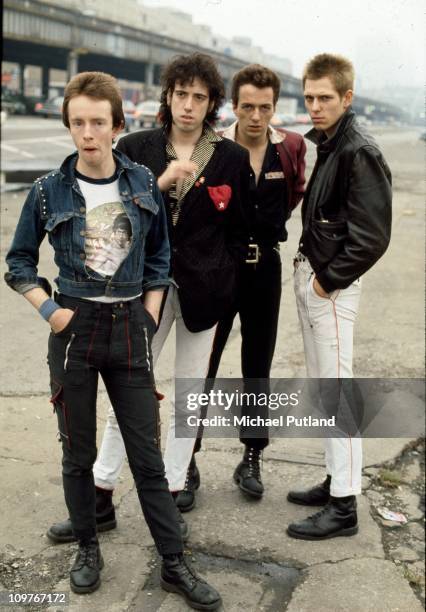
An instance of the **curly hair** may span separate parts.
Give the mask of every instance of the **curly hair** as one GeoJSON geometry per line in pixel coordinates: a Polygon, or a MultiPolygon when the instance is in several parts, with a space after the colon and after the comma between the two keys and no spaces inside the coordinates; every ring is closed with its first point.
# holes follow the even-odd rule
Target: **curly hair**
{"type": "Polygon", "coordinates": [[[234,106],[238,105],[239,91],[241,86],[248,84],[252,85],[260,89],[270,87],[273,89],[273,100],[275,105],[279,97],[281,83],[276,73],[266,67],[259,64],[251,64],[246,66],[234,75],[232,83],[232,93],[231,95],[234,106]]]}
{"type": "Polygon", "coordinates": [[[161,76],[162,90],[160,98],[160,105],[159,114],[160,120],[165,127],[169,129],[172,123],[172,116],[170,107],[167,101],[168,94],[173,92],[177,83],[183,85],[192,84],[195,78],[198,78],[207,88],[209,92],[209,102],[214,103],[204,119],[209,123],[214,124],[218,118],[218,110],[222,105],[225,99],[225,89],[223,80],[218,71],[217,65],[211,56],[201,53],[195,53],[187,56],[180,55],[174,58],[170,63],[165,66],[161,76]]]}
{"type": "Polygon", "coordinates": [[[348,90],[353,90],[354,84],[354,69],[352,63],[344,57],[336,54],[323,53],[315,56],[306,64],[303,73],[303,87],[307,79],[316,80],[327,77],[331,80],[340,97],[343,97],[348,90]]]}
{"type": "Polygon", "coordinates": [[[124,127],[125,122],[124,113],[123,113],[121,93],[116,79],[111,75],[107,73],[96,71],[90,71],[77,74],[70,80],[65,89],[62,110],[62,120],[64,125],[68,128],[70,127],[68,113],[68,109],[69,101],[74,97],[82,95],[98,100],[108,100],[111,105],[113,124],[114,128],[124,127]]]}

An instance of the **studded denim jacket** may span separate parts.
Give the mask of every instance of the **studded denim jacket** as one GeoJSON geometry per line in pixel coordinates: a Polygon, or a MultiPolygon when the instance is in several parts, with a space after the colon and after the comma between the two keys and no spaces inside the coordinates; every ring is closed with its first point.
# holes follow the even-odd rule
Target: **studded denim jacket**
{"type": "Polygon", "coordinates": [[[37,179],[29,193],[23,207],[12,244],[6,258],[10,270],[5,275],[6,284],[21,294],[35,287],[47,288],[50,284],[43,278],[38,276],[39,247],[46,234],[54,250],[54,258],[60,273],[55,280],[60,292],[70,296],[83,298],[105,296],[121,298],[135,295],[155,287],[165,287],[173,282],[169,277],[169,265],[170,251],[167,233],[166,215],[161,195],[152,173],[148,168],[132,162],[122,153],[113,150],[118,172],[120,193],[123,205],[132,226],[132,239],[129,253],[112,277],[104,277],[86,268],[85,257],[86,204],[75,176],[77,153],[67,157],[60,168],[37,179]]]}

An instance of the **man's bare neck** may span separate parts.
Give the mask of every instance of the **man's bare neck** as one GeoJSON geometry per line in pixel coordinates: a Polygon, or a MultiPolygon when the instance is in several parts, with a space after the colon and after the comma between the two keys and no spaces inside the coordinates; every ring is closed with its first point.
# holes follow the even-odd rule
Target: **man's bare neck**
{"type": "Polygon", "coordinates": [[[194,148],[201,136],[203,129],[202,125],[197,131],[191,132],[184,132],[172,125],[170,132],[169,138],[174,147],[187,148],[194,148]]]}
{"type": "Polygon", "coordinates": [[[268,132],[262,134],[258,136],[252,138],[248,138],[244,135],[239,132],[237,125],[235,139],[237,143],[251,151],[255,152],[256,151],[258,152],[266,149],[269,139],[268,132]]]}

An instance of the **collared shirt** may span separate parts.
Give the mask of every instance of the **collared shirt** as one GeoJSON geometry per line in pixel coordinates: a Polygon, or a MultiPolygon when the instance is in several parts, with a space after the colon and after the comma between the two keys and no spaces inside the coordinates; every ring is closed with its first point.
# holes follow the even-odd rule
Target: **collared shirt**
{"type": "Polygon", "coordinates": [[[274,246],[277,242],[287,240],[287,234],[285,225],[288,214],[288,201],[286,181],[277,148],[270,140],[267,146],[259,179],[257,185],[254,170],[250,174],[250,202],[252,210],[252,221],[250,230],[254,241],[263,246],[274,246]]]}
{"type": "MultiPolygon", "coordinates": [[[[170,188],[169,192],[171,212],[173,226],[175,226],[178,220],[182,204],[185,196],[195,183],[202,175],[202,173],[213,155],[215,148],[215,144],[223,139],[207,124],[204,124],[202,133],[192,153],[190,160],[196,163],[198,167],[198,171],[195,176],[192,175],[184,179],[180,190],[178,191],[175,184],[170,188]]],[[[166,146],[167,166],[172,161],[178,159],[176,152],[170,140],[168,140],[166,146]]]]}
{"type": "MultiPolygon", "coordinates": [[[[278,242],[287,240],[287,232],[285,225],[288,215],[288,194],[286,181],[276,145],[285,139],[282,134],[270,126],[268,130],[269,141],[267,146],[259,179],[257,185],[255,174],[252,168],[250,175],[250,239],[262,246],[273,246],[278,242]]],[[[224,136],[235,141],[237,121],[223,132],[224,136]]]]}

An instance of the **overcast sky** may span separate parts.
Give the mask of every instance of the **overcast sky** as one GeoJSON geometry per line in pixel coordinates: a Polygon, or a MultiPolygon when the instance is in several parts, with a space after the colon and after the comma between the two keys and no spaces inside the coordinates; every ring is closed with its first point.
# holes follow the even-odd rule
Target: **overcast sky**
{"type": "Polygon", "coordinates": [[[145,0],[144,4],[151,6],[171,6],[192,14],[195,22],[209,25],[214,31],[227,37],[238,36],[247,36],[266,51],[292,59],[294,76],[299,76],[306,60],[317,53],[326,51],[344,54],[354,62],[356,71],[364,88],[389,84],[422,86],[424,82],[425,66],[425,21],[424,0],[339,0],[145,0]]]}

